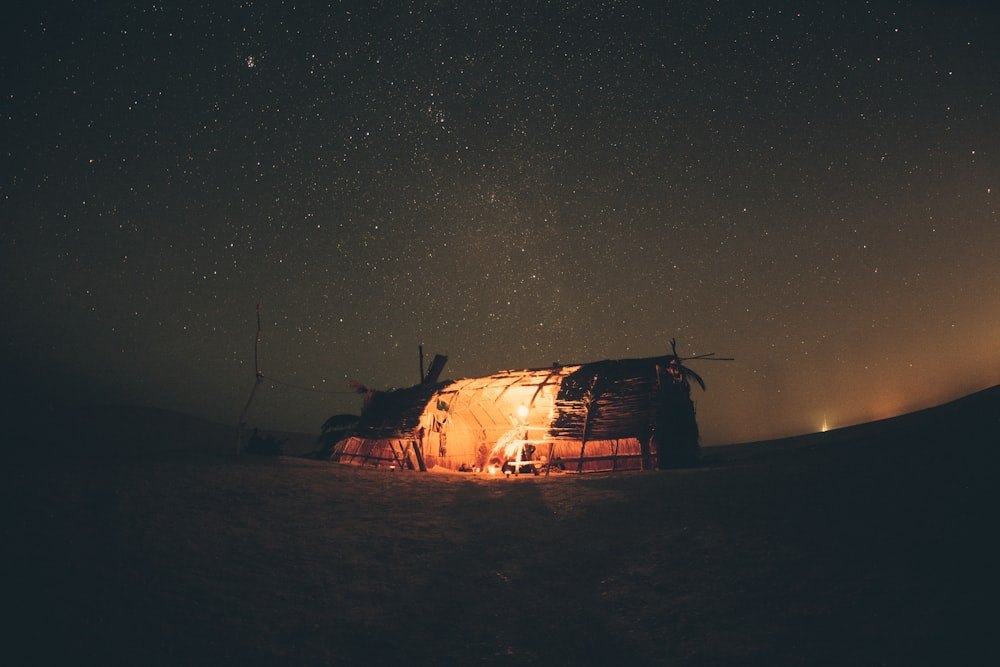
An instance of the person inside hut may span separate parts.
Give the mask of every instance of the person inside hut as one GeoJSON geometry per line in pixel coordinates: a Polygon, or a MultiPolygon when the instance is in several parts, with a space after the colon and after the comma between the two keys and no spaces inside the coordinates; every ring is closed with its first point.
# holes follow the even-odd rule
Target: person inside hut
{"type": "MultiPolygon", "coordinates": [[[[536,449],[535,445],[528,443],[524,443],[522,450],[522,461],[534,461],[534,457],[536,449]]],[[[522,468],[522,472],[531,472],[537,475],[538,471],[534,463],[532,463],[522,468]]]]}

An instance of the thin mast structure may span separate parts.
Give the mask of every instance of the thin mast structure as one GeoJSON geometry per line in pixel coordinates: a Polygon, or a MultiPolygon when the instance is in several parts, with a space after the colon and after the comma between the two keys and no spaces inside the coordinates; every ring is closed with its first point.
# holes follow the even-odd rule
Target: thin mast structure
{"type": "Polygon", "coordinates": [[[237,429],[236,455],[238,456],[241,450],[242,435],[245,425],[246,417],[258,387],[263,383],[263,376],[261,368],[261,352],[262,330],[261,321],[262,297],[259,297],[256,305],[257,327],[255,342],[255,381],[247,401],[240,416],[237,429]]]}

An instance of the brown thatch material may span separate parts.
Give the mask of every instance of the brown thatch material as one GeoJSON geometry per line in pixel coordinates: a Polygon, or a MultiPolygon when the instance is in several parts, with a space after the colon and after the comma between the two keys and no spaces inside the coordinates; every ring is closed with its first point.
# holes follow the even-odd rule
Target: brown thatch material
{"type": "Polygon", "coordinates": [[[671,363],[680,363],[674,355],[641,359],[609,360],[584,364],[504,372],[480,378],[464,379],[385,392],[370,392],[356,432],[337,445],[340,462],[359,465],[394,465],[417,470],[441,466],[453,470],[512,470],[516,472],[561,470],[594,471],[649,468],[657,465],[690,463],[692,451],[697,459],[697,427],[686,378],[668,372],[671,363]],[[683,455],[666,456],[670,452],[687,452],[683,455]]]}

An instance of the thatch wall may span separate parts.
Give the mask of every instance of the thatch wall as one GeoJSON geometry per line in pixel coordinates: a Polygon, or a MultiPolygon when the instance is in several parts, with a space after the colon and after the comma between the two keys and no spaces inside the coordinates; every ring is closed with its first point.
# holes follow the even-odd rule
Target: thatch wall
{"type": "Polygon", "coordinates": [[[626,438],[649,433],[657,402],[657,380],[655,359],[594,362],[583,365],[563,381],[556,404],[557,414],[550,427],[550,436],[557,439],[582,439],[593,440],[626,438]]]}
{"type": "MultiPolygon", "coordinates": [[[[644,468],[642,443],[635,437],[606,440],[593,440],[585,443],[581,440],[563,439],[552,439],[551,444],[551,454],[547,456],[547,461],[551,462],[553,469],[564,470],[570,472],[597,472],[631,470],[640,470],[644,468]]],[[[655,466],[655,451],[650,462],[655,466]]]]}
{"type": "Polygon", "coordinates": [[[371,439],[414,438],[420,426],[420,419],[432,396],[451,382],[433,384],[422,384],[407,388],[388,391],[374,391],[370,393],[355,432],[357,436],[371,439]]]}

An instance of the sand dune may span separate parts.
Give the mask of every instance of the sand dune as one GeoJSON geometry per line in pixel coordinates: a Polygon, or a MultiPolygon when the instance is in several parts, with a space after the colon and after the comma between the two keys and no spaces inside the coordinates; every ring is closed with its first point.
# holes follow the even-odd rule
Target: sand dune
{"type": "Polygon", "coordinates": [[[159,411],[110,410],[50,424],[42,447],[8,460],[3,477],[7,617],[5,651],[13,664],[175,665],[484,664],[970,664],[991,657],[996,549],[992,540],[1000,465],[1000,387],[933,410],[826,434],[706,450],[702,467],[680,471],[506,479],[364,470],[294,457],[233,456],[234,429],[159,411]]]}

